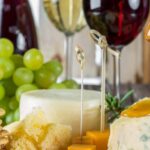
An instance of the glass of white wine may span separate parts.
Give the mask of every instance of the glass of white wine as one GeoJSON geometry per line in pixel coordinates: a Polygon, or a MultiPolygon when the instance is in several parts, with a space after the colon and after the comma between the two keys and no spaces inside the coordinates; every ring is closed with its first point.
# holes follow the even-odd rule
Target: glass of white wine
{"type": "Polygon", "coordinates": [[[82,6],[82,0],[43,0],[44,7],[46,12],[47,13],[49,18],[58,30],[59,30],[65,34],[65,42],[66,64],[66,79],[68,79],[72,77],[72,63],[73,57],[72,59],[73,45],[73,35],[77,32],[78,32],[85,27],[86,24],[85,21],[82,6]]]}

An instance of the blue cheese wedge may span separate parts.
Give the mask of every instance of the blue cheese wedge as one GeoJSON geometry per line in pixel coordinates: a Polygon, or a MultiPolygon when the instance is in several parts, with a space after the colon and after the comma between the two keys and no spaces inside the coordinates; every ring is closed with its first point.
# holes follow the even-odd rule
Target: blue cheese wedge
{"type": "Polygon", "coordinates": [[[146,117],[135,118],[125,117],[121,117],[112,124],[110,130],[110,136],[108,146],[108,150],[150,150],[150,116],[144,116],[146,117]]]}

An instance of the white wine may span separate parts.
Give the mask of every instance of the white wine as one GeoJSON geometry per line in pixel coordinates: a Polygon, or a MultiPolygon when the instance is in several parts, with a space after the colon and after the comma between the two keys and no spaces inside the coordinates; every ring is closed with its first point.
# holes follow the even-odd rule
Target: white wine
{"type": "Polygon", "coordinates": [[[85,25],[84,14],[83,15],[82,4],[82,0],[43,0],[44,4],[44,7],[49,18],[58,29],[63,32],[67,35],[71,35],[76,32],[80,31],[85,25]]]}

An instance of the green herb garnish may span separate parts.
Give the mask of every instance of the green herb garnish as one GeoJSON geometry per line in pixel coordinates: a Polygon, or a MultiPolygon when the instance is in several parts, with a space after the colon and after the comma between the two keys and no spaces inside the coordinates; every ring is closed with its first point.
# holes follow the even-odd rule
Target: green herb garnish
{"type": "Polygon", "coordinates": [[[110,123],[114,121],[115,119],[119,117],[121,112],[128,107],[124,105],[126,104],[125,103],[128,98],[132,95],[133,95],[134,91],[132,90],[128,91],[121,99],[119,99],[115,96],[114,96],[111,94],[110,93],[106,94],[106,106],[107,104],[106,112],[108,115],[108,122],[110,123]]]}

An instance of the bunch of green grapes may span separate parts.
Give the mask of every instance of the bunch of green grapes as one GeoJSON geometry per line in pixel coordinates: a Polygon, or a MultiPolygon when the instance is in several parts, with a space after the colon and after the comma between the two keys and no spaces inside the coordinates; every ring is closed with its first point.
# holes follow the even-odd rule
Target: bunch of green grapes
{"type": "Polygon", "coordinates": [[[13,54],[14,50],[14,46],[12,42],[9,40],[1,37],[0,42],[0,107],[5,109],[6,113],[6,115],[2,118],[4,123],[7,124],[11,123],[15,121],[19,120],[19,103],[21,95],[21,94],[32,90],[43,89],[59,89],[74,88],[78,88],[78,84],[73,80],[66,80],[60,83],[57,83],[57,79],[61,74],[63,70],[63,68],[60,62],[56,60],[52,60],[45,63],[44,64],[44,59],[42,53],[38,50],[34,48],[27,51],[23,56],[19,54],[13,54]]]}

